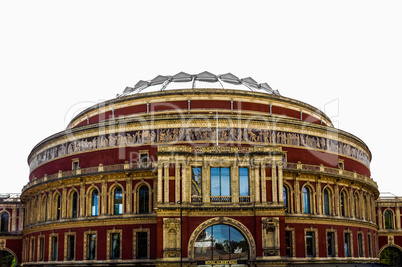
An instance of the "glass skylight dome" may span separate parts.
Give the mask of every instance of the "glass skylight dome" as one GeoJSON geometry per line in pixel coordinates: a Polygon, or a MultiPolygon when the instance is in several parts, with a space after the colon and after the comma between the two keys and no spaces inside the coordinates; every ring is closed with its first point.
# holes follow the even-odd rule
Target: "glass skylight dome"
{"type": "Polygon", "coordinates": [[[146,80],[141,80],[133,87],[126,87],[122,94],[118,95],[118,97],[142,93],[170,90],[179,89],[224,89],[241,90],[259,92],[270,94],[280,95],[278,90],[274,90],[266,83],[259,83],[250,77],[241,79],[230,73],[220,75],[216,75],[206,71],[195,75],[194,75],[181,72],[173,76],[169,76],[157,75],[154,79],[145,81],[146,80]]]}

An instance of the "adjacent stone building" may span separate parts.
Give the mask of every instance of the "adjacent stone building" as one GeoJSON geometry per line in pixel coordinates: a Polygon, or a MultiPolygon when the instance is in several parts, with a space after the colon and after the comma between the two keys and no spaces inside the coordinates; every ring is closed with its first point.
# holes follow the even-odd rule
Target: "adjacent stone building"
{"type": "Polygon", "coordinates": [[[23,231],[17,234],[23,254],[13,253],[24,266],[54,265],[97,266],[178,266],[182,265],[203,266],[283,266],[295,264],[358,264],[378,262],[382,246],[394,246],[399,241],[397,232],[401,229],[399,206],[377,201],[379,196],[378,186],[370,176],[371,152],[363,141],[351,134],[334,128],[330,119],[322,112],[310,105],[281,95],[264,83],[258,83],[252,78],[240,79],[232,74],[216,75],[205,72],[195,75],[181,73],[171,76],[157,76],[152,80],[139,82],[132,88],[128,86],[120,96],[87,109],[73,119],[65,131],[50,136],[33,148],[28,160],[30,171],[29,182],[22,190],[19,206],[24,205],[25,215],[19,207],[18,219],[24,217],[23,231]],[[393,231],[383,229],[381,219],[385,211],[392,211],[393,231]],[[383,236],[388,236],[388,242],[383,241],[383,236]]]}

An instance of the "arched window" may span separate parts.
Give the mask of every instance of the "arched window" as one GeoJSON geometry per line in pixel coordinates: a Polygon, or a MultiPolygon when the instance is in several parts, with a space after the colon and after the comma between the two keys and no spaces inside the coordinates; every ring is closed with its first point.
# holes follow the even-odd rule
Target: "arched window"
{"type": "Polygon", "coordinates": [[[231,226],[223,224],[217,224],[207,228],[200,233],[197,238],[194,245],[194,259],[198,261],[213,260],[213,261],[225,259],[226,260],[249,260],[249,248],[248,243],[242,233],[235,228],[231,226]]]}
{"type": "Polygon", "coordinates": [[[390,210],[386,210],[384,213],[384,228],[387,229],[393,229],[393,215],[391,211],[390,210]]]}
{"type": "Polygon", "coordinates": [[[346,203],[347,201],[346,196],[344,191],[341,191],[340,198],[340,212],[341,216],[345,217],[346,215],[346,203]]]}
{"type": "Polygon", "coordinates": [[[8,232],[9,226],[9,214],[7,212],[3,212],[1,215],[1,219],[0,223],[1,229],[0,227],[0,232],[8,232]]]}
{"type": "Polygon", "coordinates": [[[113,196],[114,205],[114,209],[113,214],[115,215],[119,215],[123,214],[123,192],[121,187],[120,186],[115,188],[113,196]]]}
{"type": "Polygon", "coordinates": [[[311,196],[310,189],[306,186],[304,187],[303,188],[303,213],[308,214],[312,213],[311,212],[311,196]]]}
{"type": "Polygon", "coordinates": [[[362,218],[366,220],[368,220],[368,212],[367,214],[368,207],[367,200],[367,196],[364,196],[363,199],[364,204],[363,205],[362,210],[363,210],[362,214],[363,214],[362,218]]]}
{"type": "Polygon", "coordinates": [[[360,209],[359,211],[360,207],[359,202],[359,197],[357,193],[354,196],[354,200],[355,218],[360,218],[359,213],[360,215],[360,209]]]}
{"type": "Polygon", "coordinates": [[[324,214],[326,215],[330,215],[330,192],[328,188],[325,188],[324,191],[324,214]]]}
{"type": "Polygon", "coordinates": [[[73,218],[77,218],[78,214],[78,195],[77,191],[75,191],[72,196],[71,205],[72,205],[71,208],[72,208],[71,213],[72,211],[71,217],[73,218]]]}
{"type": "Polygon", "coordinates": [[[141,185],[138,191],[138,200],[139,206],[138,213],[149,213],[149,190],[148,186],[144,185],[141,185]]]}
{"type": "Polygon", "coordinates": [[[288,213],[291,211],[290,208],[289,189],[285,186],[283,186],[283,196],[284,204],[286,209],[285,212],[288,213]]]}
{"type": "Polygon", "coordinates": [[[56,220],[60,220],[61,216],[61,198],[59,194],[56,197],[56,220]]]}
{"type": "Polygon", "coordinates": [[[91,215],[94,216],[98,216],[99,214],[99,196],[97,188],[92,191],[91,198],[91,215]]]}
{"type": "Polygon", "coordinates": [[[42,203],[43,211],[43,221],[47,221],[48,213],[47,215],[48,211],[47,202],[47,198],[46,195],[43,199],[42,203]]]}

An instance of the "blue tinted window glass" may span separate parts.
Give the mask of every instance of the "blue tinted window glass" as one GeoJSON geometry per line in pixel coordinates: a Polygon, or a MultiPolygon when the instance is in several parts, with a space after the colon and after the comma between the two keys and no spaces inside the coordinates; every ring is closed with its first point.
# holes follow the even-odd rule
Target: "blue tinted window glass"
{"type": "Polygon", "coordinates": [[[310,212],[310,193],[308,188],[307,187],[303,187],[303,212],[309,214],[310,212]]]}
{"type": "Polygon", "coordinates": [[[249,183],[248,168],[239,168],[239,184],[240,196],[249,196],[249,183]]]}

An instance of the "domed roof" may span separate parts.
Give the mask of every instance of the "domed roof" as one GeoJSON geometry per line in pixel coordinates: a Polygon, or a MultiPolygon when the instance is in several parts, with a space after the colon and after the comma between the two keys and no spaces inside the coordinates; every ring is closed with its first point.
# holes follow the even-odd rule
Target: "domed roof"
{"type": "Polygon", "coordinates": [[[250,77],[241,79],[230,73],[220,75],[216,75],[206,71],[195,75],[182,72],[172,76],[157,75],[153,80],[141,80],[133,87],[126,87],[122,94],[116,96],[121,97],[136,94],[150,92],[179,89],[227,89],[260,92],[271,94],[280,95],[278,90],[274,90],[266,83],[259,83],[250,77]]]}

